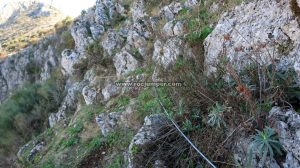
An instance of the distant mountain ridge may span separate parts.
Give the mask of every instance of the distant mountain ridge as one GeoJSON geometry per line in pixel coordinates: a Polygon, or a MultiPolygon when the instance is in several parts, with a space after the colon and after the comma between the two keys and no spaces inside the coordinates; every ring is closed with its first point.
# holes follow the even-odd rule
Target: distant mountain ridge
{"type": "Polygon", "coordinates": [[[0,6],[0,12],[1,10],[0,17],[0,25],[6,23],[6,22],[15,18],[22,12],[26,12],[26,11],[31,9],[29,8],[35,6],[35,9],[32,9],[36,11],[35,15],[31,15],[33,16],[37,16],[40,15],[40,16],[51,13],[50,9],[48,8],[48,4],[43,3],[45,2],[34,0],[13,0],[11,1],[1,1],[0,6]]]}
{"type": "Polygon", "coordinates": [[[0,57],[2,57],[19,50],[33,43],[41,38],[41,37],[50,32],[50,31],[58,21],[62,20],[65,16],[58,10],[42,0],[0,0],[0,57]]]}

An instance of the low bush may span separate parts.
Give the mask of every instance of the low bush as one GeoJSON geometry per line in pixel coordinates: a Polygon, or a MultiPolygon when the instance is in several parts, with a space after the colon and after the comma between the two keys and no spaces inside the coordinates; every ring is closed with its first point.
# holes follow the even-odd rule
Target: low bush
{"type": "Polygon", "coordinates": [[[7,153],[16,152],[16,146],[21,144],[28,140],[33,136],[35,136],[42,132],[48,125],[48,117],[50,113],[56,112],[61,103],[62,97],[63,92],[56,80],[50,79],[44,83],[38,84],[33,84],[27,83],[20,89],[16,91],[5,101],[0,105],[0,130],[1,134],[0,141],[1,153],[7,153]]]}

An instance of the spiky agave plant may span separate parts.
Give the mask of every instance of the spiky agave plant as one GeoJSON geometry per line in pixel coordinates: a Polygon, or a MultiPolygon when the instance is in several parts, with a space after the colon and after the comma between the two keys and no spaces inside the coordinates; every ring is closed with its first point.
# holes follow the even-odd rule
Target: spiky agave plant
{"type": "Polygon", "coordinates": [[[210,113],[208,116],[208,119],[207,124],[211,126],[217,126],[219,129],[221,126],[222,125],[226,127],[226,124],[223,117],[223,113],[229,109],[229,107],[227,107],[224,105],[222,105],[217,102],[216,102],[215,106],[214,106],[209,109],[210,113]]]}
{"type": "Polygon", "coordinates": [[[269,127],[265,127],[262,131],[257,130],[256,129],[257,133],[253,138],[253,140],[250,146],[250,155],[251,155],[249,160],[251,163],[251,159],[252,161],[254,151],[256,151],[261,160],[261,162],[263,165],[268,155],[268,153],[270,157],[273,158],[275,153],[281,155],[282,155],[283,148],[279,141],[279,139],[274,129],[269,127]]]}

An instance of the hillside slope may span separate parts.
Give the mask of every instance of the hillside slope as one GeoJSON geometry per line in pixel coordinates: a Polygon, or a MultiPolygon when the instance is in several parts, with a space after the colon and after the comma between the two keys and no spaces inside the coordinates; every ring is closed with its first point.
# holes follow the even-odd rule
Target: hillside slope
{"type": "Polygon", "coordinates": [[[64,16],[61,12],[50,6],[44,3],[37,1],[33,1],[15,0],[13,1],[4,1],[7,3],[2,2],[0,5],[1,12],[0,17],[0,57],[4,57],[8,55],[16,52],[22,49],[39,41],[43,37],[47,36],[53,33],[54,27],[56,23],[64,18],[64,16]]]}
{"type": "Polygon", "coordinates": [[[299,102],[299,67],[298,58],[300,30],[298,12],[300,5],[296,0],[269,1],[265,0],[241,1],[197,0],[175,1],[117,0],[97,0],[95,6],[86,11],[72,21],[64,20],[58,24],[53,34],[15,54],[0,61],[0,167],[18,167],[67,168],[71,167],[86,168],[98,167],[113,168],[137,168],[152,167],[156,168],[179,167],[275,167],[296,168],[300,166],[299,139],[300,125],[299,102]]]}

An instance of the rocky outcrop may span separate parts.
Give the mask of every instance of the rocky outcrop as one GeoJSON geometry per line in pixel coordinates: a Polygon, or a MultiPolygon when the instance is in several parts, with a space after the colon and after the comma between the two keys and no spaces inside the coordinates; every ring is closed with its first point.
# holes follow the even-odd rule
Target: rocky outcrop
{"type": "MultiPolygon", "coordinates": [[[[45,49],[44,44],[41,44],[24,49],[23,51],[9,57],[0,61],[0,85],[3,87],[0,87],[0,102],[6,99],[9,93],[14,90],[20,87],[24,82],[29,81],[34,82],[43,81],[49,79],[51,75],[52,70],[56,68],[59,64],[60,58],[55,55],[56,48],[50,45],[45,49]]],[[[49,37],[46,41],[51,39],[54,37],[49,37]]]]}
{"type": "Polygon", "coordinates": [[[82,91],[82,94],[84,98],[86,104],[89,105],[90,105],[96,102],[97,94],[97,92],[95,88],[87,86],[85,86],[82,91]]]}
{"type": "MultiPolygon", "coordinates": [[[[296,112],[291,109],[286,110],[279,107],[273,107],[269,114],[268,120],[270,121],[272,127],[277,131],[280,143],[283,147],[286,153],[285,159],[282,163],[284,168],[295,168],[300,166],[300,155],[299,151],[300,147],[300,139],[299,135],[300,129],[300,115],[296,112]]],[[[249,155],[248,150],[252,140],[252,137],[244,133],[235,141],[234,156],[236,161],[240,162],[245,167],[249,155]]],[[[262,167],[266,166],[274,168],[279,168],[281,164],[277,163],[275,159],[268,156],[264,164],[262,163],[254,157],[251,161],[251,167],[262,167]]],[[[258,153],[254,150],[254,154],[258,153]]]]}
{"type": "Polygon", "coordinates": [[[45,143],[41,141],[42,142],[38,141],[34,141],[27,143],[27,144],[20,148],[17,155],[19,159],[23,160],[23,158],[27,160],[25,161],[31,162],[37,153],[42,150],[45,144],[45,143]],[[27,150],[28,152],[26,156],[24,156],[24,154],[27,150]]]}
{"type": "MultiPolygon", "coordinates": [[[[156,142],[155,140],[158,138],[161,133],[161,129],[167,125],[167,119],[163,116],[159,114],[155,114],[153,115],[147,116],[144,120],[144,124],[139,130],[132,140],[129,147],[128,161],[128,168],[134,168],[141,167],[143,166],[142,162],[147,159],[142,157],[147,157],[149,156],[142,155],[138,152],[137,151],[141,150],[145,151],[150,150],[151,152],[151,146],[153,146],[156,142]]],[[[159,162],[161,163],[155,163],[160,166],[164,167],[162,161],[159,162]]]]}
{"type": "Polygon", "coordinates": [[[101,131],[102,135],[106,136],[110,133],[121,127],[134,128],[135,128],[138,126],[136,122],[135,124],[134,117],[136,111],[135,106],[136,108],[136,101],[132,100],[125,110],[120,112],[114,112],[102,113],[95,118],[96,122],[98,125],[101,131]]]}
{"type": "Polygon", "coordinates": [[[117,76],[120,77],[125,75],[134,70],[138,67],[138,62],[131,54],[126,51],[121,51],[121,52],[117,54],[114,58],[114,64],[116,68],[117,72],[117,76]]]}
{"type": "Polygon", "coordinates": [[[298,12],[293,10],[299,8],[296,3],[289,3],[293,1],[288,0],[276,1],[261,0],[247,3],[244,3],[233,10],[223,14],[214,30],[205,40],[205,50],[206,54],[205,63],[207,73],[209,74],[216,71],[216,67],[220,60],[224,60],[228,59],[237,70],[240,70],[251,63],[270,64],[273,62],[277,62],[277,69],[287,70],[287,68],[291,68],[299,62],[298,57],[300,29],[299,30],[298,16],[298,12]]]}
{"type": "Polygon", "coordinates": [[[52,127],[58,122],[62,120],[66,119],[66,114],[74,112],[77,108],[78,97],[82,90],[84,85],[84,83],[77,83],[79,82],[72,84],[73,85],[67,90],[67,94],[64,99],[58,111],[59,112],[53,113],[49,116],[49,126],[52,127]]]}
{"type": "Polygon", "coordinates": [[[73,65],[79,62],[80,60],[79,55],[73,51],[69,49],[65,49],[62,53],[61,55],[62,55],[61,63],[62,67],[62,72],[66,75],[73,75],[74,72],[73,65]]]}
{"type": "Polygon", "coordinates": [[[299,167],[300,165],[300,117],[299,113],[296,112],[291,109],[289,110],[285,110],[278,107],[274,107],[270,112],[269,118],[272,120],[275,128],[278,132],[280,142],[283,146],[287,153],[286,160],[284,164],[284,167],[299,167]]]}

